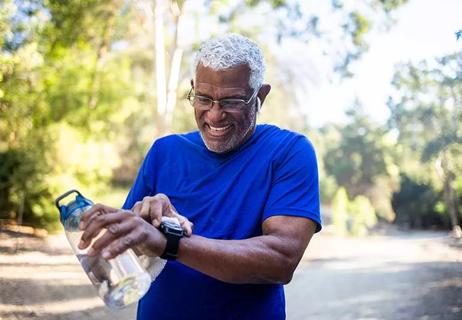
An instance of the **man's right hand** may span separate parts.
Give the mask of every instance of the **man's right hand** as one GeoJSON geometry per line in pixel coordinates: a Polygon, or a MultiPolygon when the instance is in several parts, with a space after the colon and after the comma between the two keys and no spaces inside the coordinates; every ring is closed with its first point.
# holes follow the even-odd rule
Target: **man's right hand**
{"type": "Polygon", "coordinates": [[[142,199],[144,200],[136,202],[134,206],[132,207],[132,211],[156,227],[159,227],[161,220],[162,216],[177,218],[180,224],[184,231],[186,236],[191,236],[192,233],[193,223],[191,222],[185,217],[179,214],[174,207],[167,196],[164,194],[159,193],[151,197],[147,196],[142,199]]]}

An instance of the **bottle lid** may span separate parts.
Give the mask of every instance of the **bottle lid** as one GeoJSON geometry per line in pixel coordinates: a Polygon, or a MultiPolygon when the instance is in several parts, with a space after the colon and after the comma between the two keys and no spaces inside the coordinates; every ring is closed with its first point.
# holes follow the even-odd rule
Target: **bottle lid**
{"type": "Polygon", "coordinates": [[[60,220],[62,224],[75,210],[80,209],[87,206],[91,206],[93,203],[92,201],[86,198],[77,190],[72,190],[68,191],[60,196],[56,199],[55,203],[60,213],[60,220]],[[74,200],[70,202],[66,205],[61,205],[59,202],[68,196],[73,193],[77,194],[74,200]]]}

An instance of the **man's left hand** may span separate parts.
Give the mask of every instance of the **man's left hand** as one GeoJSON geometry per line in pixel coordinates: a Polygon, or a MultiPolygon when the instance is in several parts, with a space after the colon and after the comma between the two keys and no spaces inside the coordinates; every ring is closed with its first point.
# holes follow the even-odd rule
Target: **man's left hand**
{"type": "Polygon", "coordinates": [[[189,221],[186,217],[179,214],[173,205],[168,197],[165,194],[159,193],[153,196],[146,196],[142,200],[135,203],[132,209],[133,212],[152,224],[156,227],[159,227],[163,216],[170,217],[178,219],[180,225],[184,231],[186,236],[191,236],[193,228],[193,223],[189,221]]]}

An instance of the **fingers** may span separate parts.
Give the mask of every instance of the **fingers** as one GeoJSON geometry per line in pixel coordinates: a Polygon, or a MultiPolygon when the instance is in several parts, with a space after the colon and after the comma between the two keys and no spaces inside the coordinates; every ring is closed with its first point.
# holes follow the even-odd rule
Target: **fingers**
{"type": "Polygon", "coordinates": [[[89,250],[88,253],[89,256],[93,256],[97,254],[117,239],[122,237],[129,233],[137,227],[137,223],[134,218],[134,216],[117,223],[112,224],[107,226],[107,231],[100,237],[95,241],[89,250]]]}
{"type": "Polygon", "coordinates": [[[99,215],[108,213],[112,212],[116,212],[119,210],[102,204],[95,204],[88,210],[83,214],[80,220],[80,224],[79,225],[80,229],[84,229],[89,222],[90,220],[99,215]]]}
{"type": "Polygon", "coordinates": [[[137,215],[142,217],[144,219],[148,219],[149,217],[150,216],[146,217],[141,216],[141,210],[143,203],[142,201],[137,201],[134,206],[133,206],[131,210],[137,215]]]}
{"type": "Polygon", "coordinates": [[[85,226],[81,227],[84,231],[81,237],[81,241],[78,247],[81,249],[85,249],[91,243],[92,239],[96,237],[101,231],[104,228],[109,225],[122,221],[124,217],[126,218],[128,214],[126,211],[119,211],[117,212],[104,214],[96,215],[96,212],[94,213],[89,221],[87,221],[85,226]]]}
{"type": "Polygon", "coordinates": [[[151,224],[156,227],[159,227],[161,220],[162,216],[167,215],[167,213],[164,208],[166,207],[165,201],[163,200],[159,200],[159,198],[156,198],[155,200],[151,202],[152,209],[150,213],[151,220],[151,224]]]}
{"type": "Polygon", "coordinates": [[[155,223],[153,220],[153,225],[157,227],[159,226],[162,218],[162,216],[171,217],[176,217],[178,214],[175,208],[168,197],[164,194],[160,193],[153,196],[155,197],[157,201],[157,205],[155,207],[154,212],[151,213],[151,216],[155,217],[155,223]]]}
{"type": "Polygon", "coordinates": [[[180,223],[180,225],[185,233],[185,235],[189,237],[190,236],[192,235],[193,223],[191,222],[185,217],[177,213],[175,213],[175,217],[177,218],[180,223]]]}
{"type": "Polygon", "coordinates": [[[161,220],[163,216],[169,217],[173,217],[178,218],[181,226],[185,232],[185,235],[189,236],[192,234],[193,224],[186,218],[178,213],[168,197],[164,194],[160,193],[153,196],[144,197],[142,201],[136,202],[132,209],[133,212],[141,217],[156,227],[159,227],[161,220]]]}
{"type": "Polygon", "coordinates": [[[140,216],[149,221],[152,219],[151,215],[152,197],[145,197],[141,203],[141,207],[139,212],[140,216]]]}
{"type": "Polygon", "coordinates": [[[134,248],[138,245],[142,244],[147,239],[147,234],[142,226],[135,228],[130,230],[130,232],[124,236],[121,237],[116,240],[111,242],[110,245],[103,249],[101,254],[104,259],[111,259],[122,253],[130,248],[134,248]]]}
{"type": "Polygon", "coordinates": [[[149,222],[157,228],[160,224],[162,216],[173,216],[176,211],[171,204],[169,198],[165,195],[160,193],[153,196],[148,196],[144,197],[142,201],[136,202],[132,209],[133,212],[149,222]]]}

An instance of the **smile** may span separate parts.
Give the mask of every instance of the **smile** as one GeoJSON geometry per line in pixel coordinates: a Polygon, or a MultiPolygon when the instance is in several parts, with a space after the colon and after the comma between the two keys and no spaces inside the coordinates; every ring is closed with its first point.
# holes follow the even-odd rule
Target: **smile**
{"type": "Polygon", "coordinates": [[[225,135],[229,130],[232,126],[233,125],[229,125],[222,127],[215,127],[208,124],[206,124],[206,127],[209,134],[216,137],[220,137],[225,135]]]}

